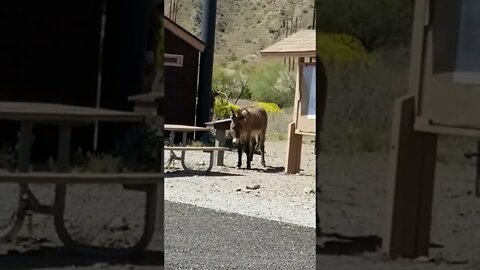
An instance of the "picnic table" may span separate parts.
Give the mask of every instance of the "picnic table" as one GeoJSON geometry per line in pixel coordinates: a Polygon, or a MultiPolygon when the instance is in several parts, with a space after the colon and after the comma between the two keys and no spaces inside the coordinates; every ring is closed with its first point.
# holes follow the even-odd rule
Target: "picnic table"
{"type": "MultiPolygon", "coordinates": [[[[7,240],[13,239],[21,228],[27,211],[54,216],[54,223],[57,234],[65,247],[77,252],[99,255],[116,255],[125,256],[145,249],[151,241],[156,228],[157,218],[157,211],[161,211],[164,207],[158,207],[158,203],[164,200],[158,196],[163,196],[163,192],[159,192],[159,185],[163,180],[163,173],[121,173],[117,174],[89,173],[73,173],[69,172],[70,145],[72,128],[97,122],[143,122],[145,117],[137,113],[57,104],[16,102],[0,102],[0,120],[20,121],[21,129],[19,140],[19,163],[18,172],[0,173],[0,183],[15,183],[20,185],[20,192],[18,208],[11,221],[6,228],[0,228],[0,239],[7,240]],[[143,233],[140,239],[135,245],[125,248],[110,248],[85,245],[74,240],[66,229],[64,218],[67,184],[122,184],[124,189],[145,192],[146,198],[143,233]],[[33,172],[29,171],[31,149],[33,136],[32,129],[35,124],[49,124],[59,127],[59,135],[57,165],[57,172],[33,172]],[[55,184],[55,197],[53,205],[41,205],[29,188],[27,184],[55,184]]],[[[159,213],[158,217],[163,223],[163,213],[159,213]]]]}
{"type": "MultiPolygon", "coordinates": [[[[216,120],[214,121],[206,122],[207,127],[213,128],[215,131],[215,146],[220,147],[225,147],[226,145],[226,131],[230,129],[231,119],[227,118],[227,119],[216,120]]],[[[215,154],[214,160],[216,160],[216,165],[219,166],[224,166],[224,151],[222,150],[218,150],[216,156],[215,154]]]]}
{"type": "Polygon", "coordinates": [[[166,146],[164,150],[170,150],[170,157],[165,166],[167,168],[176,160],[180,160],[182,166],[185,171],[196,174],[208,174],[213,167],[214,161],[214,151],[223,151],[228,150],[228,148],[215,146],[216,147],[203,146],[199,147],[189,146],[186,145],[187,141],[187,134],[190,132],[204,131],[208,131],[212,130],[211,128],[185,125],[165,124],[163,129],[166,131],[170,131],[170,135],[169,140],[170,146],[166,146]],[[208,152],[210,156],[209,161],[209,165],[207,169],[202,171],[198,170],[190,169],[185,163],[185,157],[186,151],[199,151],[208,152]],[[182,132],[182,141],[181,146],[174,146],[175,132],[182,132]],[[179,158],[174,151],[181,151],[181,155],[179,158]]]}

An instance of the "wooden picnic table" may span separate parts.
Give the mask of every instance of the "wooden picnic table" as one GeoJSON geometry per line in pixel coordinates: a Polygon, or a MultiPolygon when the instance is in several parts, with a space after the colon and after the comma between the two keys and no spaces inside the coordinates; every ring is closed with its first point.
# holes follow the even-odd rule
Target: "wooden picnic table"
{"type": "MultiPolygon", "coordinates": [[[[145,117],[137,113],[58,104],[18,102],[0,102],[0,119],[5,120],[17,121],[21,123],[21,131],[19,139],[19,165],[18,172],[6,173],[0,173],[0,183],[16,183],[20,185],[19,205],[13,219],[7,227],[0,230],[0,239],[13,239],[20,229],[27,211],[54,216],[55,229],[62,243],[68,248],[78,252],[94,254],[113,255],[125,256],[145,249],[151,241],[157,225],[157,211],[162,211],[164,207],[158,207],[158,203],[164,200],[158,196],[163,196],[163,192],[159,192],[159,186],[163,181],[163,173],[131,173],[121,174],[69,173],[70,144],[72,127],[103,121],[108,122],[143,122],[145,117]],[[139,241],[133,246],[122,249],[115,249],[86,245],[75,241],[68,232],[65,226],[64,217],[67,184],[93,184],[91,183],[108,184],[122,184],[125,189],[146,192],[146,200],[143,232],[139,241]],[[57,172],[29,172],[33,125],[38,123],[59,126],[59,136],[57,166],[57,172]],[[55,184],[55,197],[53,205],[41,205],[29,188],[27,184],[39,184],[46,183],[55,184]]],[[[159,221],[163,223],[163,212],[158,215],[159,221]]]]}
{"type": "Polygon", "coordinates": [[[169,140],[170,146],[165,147],[165,150],[170,150],[170,157],[165,166],[167,168],[176,160],[180,160],[182,166],[184,170],[191,173],[200,174],[208,174],[213,167],[214,161],[214,151],[223,151],[228,150],[228,148],[215,146],[216,147],[204,147],[206,146],[198,147],[186,146],[187,140],[187,134],[190,132],[205,131],[209,131],[213,129],[206,127],[190,126],[186,125],[164,124],[164,131],[170,131],[170,135],[169,140]],[[185,162],[185,155],[186,151],[199,151],[208,152],[210,156],[209,165],[207,169],[203,171],[190,169],[185,162]],[[175,132],[182,132],[182,146],[174,146],[175,132]],[[179,158],[173,151],[181,151],[181,155],[179,158]]]}
{"type": "MultiPolygon", "coordinates": [[[[215,130],[215,146],[218,147],[225,147],[226,145],[226,131],[230,129],[231,119],[227,118],[227,119],[216,120],[214,121],[206,122],[207,127],[212,128],[215,130]]],[[[221,151],[217,151],[217,153],[214,157],[215,162],[217,166],[224,166],[224,151],[220,150],[221,151]]]]}

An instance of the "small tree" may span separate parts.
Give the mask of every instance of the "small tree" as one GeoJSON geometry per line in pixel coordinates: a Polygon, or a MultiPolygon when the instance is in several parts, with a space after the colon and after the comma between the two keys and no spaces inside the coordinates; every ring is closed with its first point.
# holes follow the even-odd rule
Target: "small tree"
{"type": "Polygon", "coordinates": [[[249,84],[253,99],[259,101],[272,102],[277,104],[281,107],[284,107],[293,105],[295,90],[295,80],[292,73],[285,69],[281,63],[270,63],[251,70],[250,76],[250,84],[249,84]]]}
{"type": "Polygon", "coordinates": [[[218,66],[215,66],[213,74],[213,80],[212,87],[214,91],[226,97],[227,100],[235,100],[234,104],[241,98],[246,99],[250,99],[251,95],[248,84],[248,76],[240,66],[236,69],[230,69],[218,66]]]}
{"type": "Polygon", "coordinates": [[[317,28],[326,33],[339,33],[349,35],[358,39],[364,48],[369,52],[379,48],[392,46],[395,47],[403,46],[409,42],[411,33],[411,26],[413,15],[413,6],[412,1],[390,0],[316,0],[317,17],[317,28]]]}

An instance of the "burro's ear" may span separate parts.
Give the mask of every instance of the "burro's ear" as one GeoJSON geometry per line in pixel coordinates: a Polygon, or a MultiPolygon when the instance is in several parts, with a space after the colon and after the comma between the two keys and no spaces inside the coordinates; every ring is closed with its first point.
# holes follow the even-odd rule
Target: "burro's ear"
{"type": "Polygon", "coordinates": [[[233,119],[237,118],[236,117],[236,115],[232,107],[231,109],[231,113],[230,117],[233,119]]]}

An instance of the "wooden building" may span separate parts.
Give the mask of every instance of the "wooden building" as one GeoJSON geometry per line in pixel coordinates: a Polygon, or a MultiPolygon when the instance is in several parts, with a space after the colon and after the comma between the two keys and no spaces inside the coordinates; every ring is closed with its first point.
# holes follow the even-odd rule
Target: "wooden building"
{"type": "Polygon", "coordinates": [[[196,107],[197,103],[198,83],[200,56],[205,47],[204,43],[198,38],[168,18],[164,16],[165,50],[165,61],[165,72],[165,106],[164,110],[165,114],[165,123],[174,124],[195,125],[196,107]]]}
{"type": "MultiPolygon", "coordinates": [[[[110,1],[103,7],[100,0],[68,1],[53,0],[55,1],[28,1],[28,3],[14,1],[2,2],[0,30],[2,37],[0,44],[0,100],[58,103],[72,105],[130,110],[133,106],[127,96],[139,93],[144,89],[144,72],[146,68],[146,53],[151,33],[149,26],[153,11],[153,0],[132,1],[128,0],[110,1]],[[101,90],[99,94],[99,73],[102,73],[101,90]],[[104,29],[101,19],[107,17],[104,29]],[[104,35],[102,52],[102,30],[104,35]]],[[[49,126],[42,126],[35,129],[36,140],[33,144],[33,157],[43,159],[56,155],[56,129],[49,126]]],[[[72,139],[72,148],[92,149],[94,138],[93,126],[89,126],[75,132],[72,139]]],[[[16,140],[18,126],[8,122],[1,122],[0,143],[13,144],[16,140]]],[[[108,128],[103,128],[103,142],[111,145],[111,135],[117,133],[108,128]]]]}

